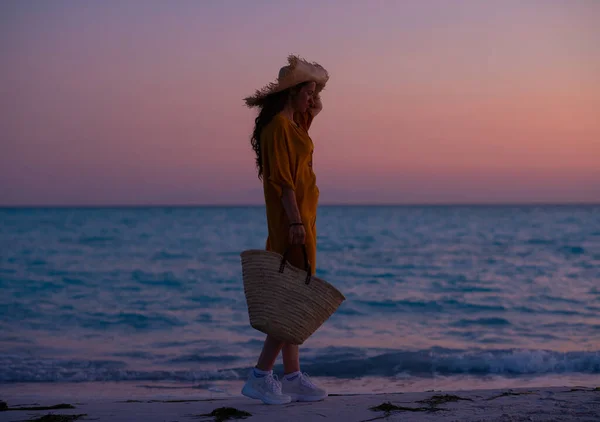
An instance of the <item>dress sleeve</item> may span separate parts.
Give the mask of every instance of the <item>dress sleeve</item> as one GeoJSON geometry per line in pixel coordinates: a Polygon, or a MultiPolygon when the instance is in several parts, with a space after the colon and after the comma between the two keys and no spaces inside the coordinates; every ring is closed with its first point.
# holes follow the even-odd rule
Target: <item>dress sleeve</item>
{"type": "Polygon", "coordinates": [[[296,112],[294,118],[295,116],[295,120],[305,131],[309,132],[308,131],[314,118],[312,114],[309,110],[304,113],[296,112]]]}
{"type": "Polygon", "coordinates": [[[289,136],[284,126],[278,126],[273,130],[272,135],[265,138],[265,152],[267,160],[268,172],[268,180],[275,188],[280,197],[283,191],[282,187],[287,187],[295,191],[295,183],[292,171],[291,160],[293,151],[289,136]]]}

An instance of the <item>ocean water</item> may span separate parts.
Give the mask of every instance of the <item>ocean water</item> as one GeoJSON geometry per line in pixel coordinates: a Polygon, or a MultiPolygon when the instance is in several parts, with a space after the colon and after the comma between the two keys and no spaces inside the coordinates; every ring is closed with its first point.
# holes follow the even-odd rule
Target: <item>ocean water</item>
{"type": "MultiPolygon", "coordinates": [[[[302,369],[327,386],[331,394],[394,391],[560,385],[600,385],[600,206],[506,206],[402,206],[394,207],[324,206],[319,209],[317,274],[338,287],[348,298],[339,309],[301,348],[302,369]]],[[[266,233],[264,207],[108,208],[0,209],[0,392],[76,391],[81,385],[101,391],[162,394],[235,395],[259,354],[265,336],[249,326],[241,276],[240,251],[264,247],[266,233]]],[[[275,369],[281,374],[281,359],[275,369]]]]}

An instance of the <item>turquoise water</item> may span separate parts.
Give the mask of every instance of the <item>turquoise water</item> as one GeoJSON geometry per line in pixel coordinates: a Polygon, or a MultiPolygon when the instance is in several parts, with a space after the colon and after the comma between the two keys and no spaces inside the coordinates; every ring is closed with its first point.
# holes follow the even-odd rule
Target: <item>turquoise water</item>
{"type": "MultiPolygon", "coordinates": [[[[331,389],[360,392],[414,385],[424,389],[442,382],[457,388],[493,380],[517,385],[521,381],[580,383],[600,379],[600,206],[481,206],[321,207],[318,216],[318,275],[335,284],[348,300],[301,349],[303,370],[327,382],[331,389]]],[[[241,278],[240,251],[264,247],[266,233],[263,207],[191,208],[0,209],[0,389],[16,384],[24,385],[120,382],[144,386],[179,385],[233,393],[258,356],[264,336],[249,326],[241,278]]]]}

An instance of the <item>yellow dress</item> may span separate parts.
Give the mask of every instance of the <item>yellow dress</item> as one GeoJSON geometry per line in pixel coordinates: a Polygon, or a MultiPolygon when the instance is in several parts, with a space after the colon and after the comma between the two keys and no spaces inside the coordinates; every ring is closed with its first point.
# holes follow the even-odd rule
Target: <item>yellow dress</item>
{"type": "MultiPolygon", "coordinates": [[[[266,243],[266,249],[282,254],[289,248],[289,220],[281,201],[282,193],[282,187],[286,186],[294,190],[299,211],[306,233],[306,249],[311,269],[311,273],[315,275],[316,259],[316,222],[319,193],[313,168],[313,155],[314,145],[308,133],[313,118],[309,112],[302,114],[296,113],[295,118],[296,124],[280,114],[276,115],[270,123],[262,130],[261,137],[262,160],[263,166],[263,185],[266,208],[268,235],[266,243]]],[[[289,252],[288,259],[291,264],[304,270],[304,255],[301,247],[295,246],[289,252]]]]}

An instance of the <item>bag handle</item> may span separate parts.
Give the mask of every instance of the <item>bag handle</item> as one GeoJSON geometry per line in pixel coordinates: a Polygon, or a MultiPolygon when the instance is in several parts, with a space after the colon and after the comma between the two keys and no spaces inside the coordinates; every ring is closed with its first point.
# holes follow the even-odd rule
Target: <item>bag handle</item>
{"type": "MultiPolygon", "coordinates": [[[[311,277],[311,267],[308,258],[308,256],[305,244],[300,245],[303,251],[305,268],[307,275],[305,282],[306,286],[310,283],[311,277]]],[[[280,274],[284,272],[285,266],[287,259],[288,254],[294,245],[290,245],[286,250],[283,255],[280,266],[279,270],[280,274]]]]}

